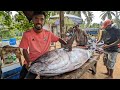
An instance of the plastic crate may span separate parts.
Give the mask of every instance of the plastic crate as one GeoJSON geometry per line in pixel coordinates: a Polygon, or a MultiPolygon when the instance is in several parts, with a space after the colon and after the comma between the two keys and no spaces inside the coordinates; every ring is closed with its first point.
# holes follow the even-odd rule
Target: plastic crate
{"type": "Polygon", "coordinates": [[[15,65],[7,66],[9,67],[2,68],[2,78],[5,79],[19,79],[19,75],[22,68],[23,67],[18,64],[13,64],[15,65]]]}

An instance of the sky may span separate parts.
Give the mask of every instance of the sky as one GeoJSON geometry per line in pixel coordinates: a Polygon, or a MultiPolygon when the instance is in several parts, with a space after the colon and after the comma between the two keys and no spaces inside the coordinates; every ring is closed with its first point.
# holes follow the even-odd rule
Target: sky
{"type": "MultiPolygon", "coordinates": [[[[101,12],[101,11],[92,11],[94,15],[94,17],[92,23],[99,23],[103,20],[100,18],[101,12]]],[[[85,19],[85,17],[82,13],[82,17],[84,21],[85,19]]]]}
{"type": "Polygon", "coordinates": [[[100,18],[101,12],[99,11],[92,11],[95,17],[94,18],[92,22],[93,23],[99,23],[103,20],[100,18]]]}
{"type": "MultiPolygon", "coordinates": [[[[99,23],[103,20],[99,17],[101,14],[101,12],[99,11],[92,11],[94,15],[94,17],[92,23],[99,23]]],[[[13,15],[16,14],[15,10],[14,12],[13,10],[13,15]]],[[[85,18],[82,14],[83,21],[85,18]]]]}

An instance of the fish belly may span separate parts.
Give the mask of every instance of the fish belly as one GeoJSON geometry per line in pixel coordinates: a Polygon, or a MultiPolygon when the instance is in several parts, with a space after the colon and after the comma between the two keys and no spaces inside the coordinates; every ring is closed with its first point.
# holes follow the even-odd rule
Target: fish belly
{"type": "Polygon", "coordinates": [[[31,72],[37,74],[41,76],[53,76],[63,74],[63,73],[72,71],[81,67],[91,56],[91,52],[88,50],[77,48],[73,48],[72,51],[68,52],[66,51],[62,48],[60,49],[58,49],[48,52],[46,56],[45,54],[44,56],[39,58],[36,63],[32,64],[29,70],[31,72]]]}

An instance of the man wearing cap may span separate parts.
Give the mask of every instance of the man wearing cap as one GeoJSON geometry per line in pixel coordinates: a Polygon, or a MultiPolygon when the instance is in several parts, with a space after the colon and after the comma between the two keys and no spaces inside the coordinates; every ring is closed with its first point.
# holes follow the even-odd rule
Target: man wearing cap
{"type": "Polygon", "coordinates": [[[120,30],[114,27],[112,27],[112,21],[108,19],[109,20],[104,21],[104,23],[102,25],[101,29],[103,29],[102,35],[102,39],[104,42],[104,46],[102,47],[104,50],[104,58],[103,56],[104,65],[105,65],[107,69],[107,73],[104,74],[108,75],[109,78],[113,78],[113,72],[116,60],[116,59],[118,52],[118,48],[117,44],[120,43],[120,30]]]}
{"type": "MultiPolygon", "coordinates": [[[[33,20],[34,27],[31,29],[25,32],[24,33],[21,41],[19,47],[23,49],[23,55],[25,59],[26,63],[21,71],[20,78],[21,79],[23,79],[25,76],[25,79],[35,79],[37,75],[30,72],[26,70],[26,66],[27,66],[27,68],[30,64],[31,62],[31,64],[37,59],[41,56],[48,52],[50,47],[51,42],[56,42],[58,41],[63,44],[66,45],[66,42],[64,41],[60,38],[56,36],[51,32],[42,28],[45,23],[45,20],[46,16],[45,12],[41,11],[36,11],[32,12],[33,15],[30,14],[31,15],[26,17],[28,17],[31,18],[30,16],[32,16],[32,22],[33,20]]],[[[30,13],[28,13],[26,13],[28,14],[30,13]]]]}

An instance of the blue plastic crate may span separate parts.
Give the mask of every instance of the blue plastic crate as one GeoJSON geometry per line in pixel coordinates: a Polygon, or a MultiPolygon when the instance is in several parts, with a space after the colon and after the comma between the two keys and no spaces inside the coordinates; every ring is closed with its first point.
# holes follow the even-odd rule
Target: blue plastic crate
{"type": "Polygon", "coordinates": [[[19,74],[22,68],[23,67],[19,65],[21,64],[17,63],[3,68],[2,69],[2,78],[5,79],[19,79],[19,74]]]}
{"type": "Polygon", "coordinates": [[[7,77],[3,79],[19,79],[20,73],[19,71],[18,73],[16,73],[8,77],[7,77]]]}
{"type": "Polygon", "coordinates": [[[23,67],[20,67],[16,68],[12,70],[5,72],[2,74],[4,79],[19,79],[19,74],[22,68],[23,67]]]}

